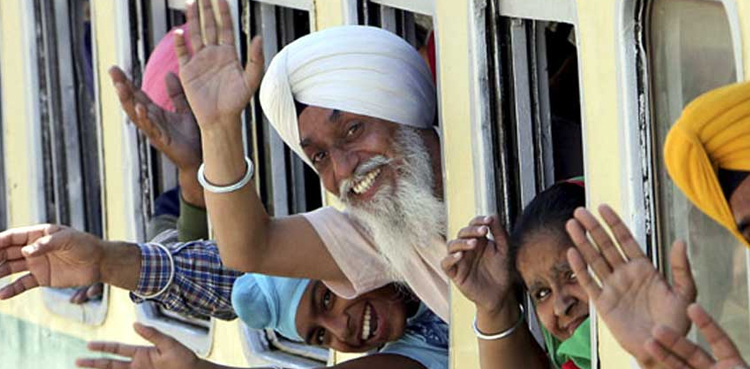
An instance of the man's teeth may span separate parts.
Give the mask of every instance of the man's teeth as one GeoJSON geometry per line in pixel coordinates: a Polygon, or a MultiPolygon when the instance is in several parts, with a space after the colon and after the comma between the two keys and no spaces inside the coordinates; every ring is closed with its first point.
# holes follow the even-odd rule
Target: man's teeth
{"type": "Polygon", "coordinates": [[[367,174],[364,178],[359,181],[354,185],[353,190],[356,194],[360,194],[364,193],[370,189],[375,179],[379,174],[382,169],[378,168],[367,174]]]}
{"type": "Polygon", "coordinates": [[[370,335],[375,333],[371,331],[371,323],[372,313],[370,305],[366,305],[365,310],[363,326],[362,334],[361,336],[362,340],[366,340],[372,336],[370,335]]]}

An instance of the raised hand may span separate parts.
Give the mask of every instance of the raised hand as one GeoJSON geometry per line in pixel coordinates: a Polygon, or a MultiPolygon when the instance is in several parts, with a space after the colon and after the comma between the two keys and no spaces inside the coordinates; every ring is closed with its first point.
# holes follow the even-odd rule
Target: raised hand
{"type": "Polygon", "coordinates": [[[158,150],[163,153],[181,170],[197,170],[202,161],[200,131],[190,108],[179,80],[176,75],[169,73],[165,78],[167,90],[176,112],[165,111],[151,100],[143,91],[134,86],[122,70],[117,67],[111,67],[109,73],[118,95],[122,107],[131,120],[148,138],[151,144],[158,150]]]}
{"type": "Polygon", "coordinates": [[[175,49],[180,65],[180,78],[189,102],[202,128],[207,128],[221,121],[235,122],[259,87],[264,67],[261,40],[255,37],[249,50],[249,61],[244,71],[240,63],[234,43],[233,24],[228,5],[225,0],[219,0],[219,11],[221,19],[221,29],[218,29],[211,1],[199,0],[187,8],[187,15],[190,39],[194,52],[192,58],[187,49],[182,30],[176,30],[175,49]],[[201,30],[198,9],[202,2],[201,13],[204,19],[204,26],[201,30]]]}
{"type": "Polygon", "coordinates": [[[665,325],[682,335],[686,334],[690,326],[686,313],[687,306],[696,299],[695,284],[690,270],[685,243],[678,240],[673,246],[670,255],[674,285],[670,286],[641,250],[627,227],[612,209],[604,205],[599,208],[599,212],[622,249],[622,254],[613,240],[592,214],[582,208],[577,209],[573,218],[567,223],[566,228],[576,247],[568,251],[568,259],[580,283],[596,306],[598,313],[621,346],[648,368],[655,364],[653,359],[643,346],[657,322],[665,325]],[[600,252],[588,241],[586,231],[599,247],[600,252]],[[587,267],[591,268],[600,282],[601,287],[588,272],[587,267]]]}
{"type": "Polygon", "coordinates": [[[729,337],[705,311],[702,307],[694,303],[689,306],[687,312],[690,319],[699,329],[708,342],[716,358],[697,345],[668,327],[661,325],[656,326],[652,332],[654,338],[647,341],[644,346],[649,353],[664,366],[673,369],[744,369],[749,368],[743,359],[739,351],[729,337]]]}
{"type": "Polygon", "coordinates": [[[115,369],[185,369],[196,368],[201,360],[189,349],[173,338],[166,335],[153,328],[135,322],[134,330],[142,337],[156,346],[136,346],[113,342],[92,342],[88,344],[88,350],[107,353],[129,358],[125,360],[108,358],[92,359],[76,359],[76,366],[86,368],[115,369]]]}
{"type": "Polygon", "coordinates": [[[0,233],[0,278],[16,273],[27,271],[30,272],[0,290],[0,299],[8,299],[38,286],[61,287],[75,287],[93,284],[101,281],[100,265],[104,253],[102,241],[95,236],[58,225],[40,225],[14,229],[0,233]]]}
{"type": "MultiPolygon", "coordinates": [[[[456,239],[449,242],[448,247],[449,254],[442,262],[442,268],[462,293],[470,300],[476,304],[478,308],[488,312],[496,312],[503,309],[513,283],[511,277],[508,253],[507,235],[497,217],[481,216],[473,219],[468,226],[459,231],[456,239]],[[494,240],[487,237],[491,232],[494,240]]],[[[511,308],[517,309],[515,305],[511,308]]]]}

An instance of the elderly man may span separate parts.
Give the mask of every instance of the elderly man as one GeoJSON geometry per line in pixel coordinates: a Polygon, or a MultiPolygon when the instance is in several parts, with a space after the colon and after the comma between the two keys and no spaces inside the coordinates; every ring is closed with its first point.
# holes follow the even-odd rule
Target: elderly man
{"type": "MultiPolygon", "coordinates": [[[[286,46],[271,63],[261,86],[260,102],[269,120],[288,146],[318,173],[326,189],[345,203],[346,213],[328,207],[308,214],[275,218],[267,216],[253,186],[247,180],[252,173],[252,163],[244,156],[239,116],[258,87],[264,62],[259,52],[252,54],[244,74],[235,53],[227,3],[220,1],[223,27],[219,30],[214,19],[207,15],[203,33],[197,23],[198,3],[188,10],[189,35],[195,54],[190,58],[179,32],[175,40],[183,87],[201,128],[205,168],[200,175],[204,185],[207,206],[222,256],[228,266],[239,270],[293,276],[313,268],[338,294],[350,297],[396,280],[404,282],[434,311],[445,320],[448,316],[448,284],[439,264],[445,249],[439,138],[433,127],[435,115],[435,90],[427,66],[416,51],[399,38],[383,30],[367,27],[340,27],[313,33],[286,46]]],[[[204,2],[203,14],[212,14],[211,2],[204,2]]]]}

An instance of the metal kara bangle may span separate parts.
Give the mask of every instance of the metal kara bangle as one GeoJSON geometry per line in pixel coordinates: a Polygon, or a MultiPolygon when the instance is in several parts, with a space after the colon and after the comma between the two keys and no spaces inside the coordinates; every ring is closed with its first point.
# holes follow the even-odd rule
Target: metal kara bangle
{"type": "Polygon", "coordinates": [[[473,324],[473,329],[475,334],[479,339],[486,340],[497,340],[505,338],[509,336],[515,332],[524,320],[525,310],[523,305],[519,305],[520,311],[520,316],[517,322],[508,329],[499,333],[490,335],[483,333],[478,329],[477,324],[477,320],[476,315],[473,324]]]}
{"type": "Polygon", "coordinates": [[[246,155],[245,160],[247,167],[244,177],[237,182],[226,186],[217,186],[210,183],[208,181],[205,177],[204,168],[204,164],[202,163],[199,168],[197,174],[197,178],[202,187],[209,192],[218,194],[234,192],[245,186],[251,179],[254,173],[254,166],[251,160],[246,155]]]}

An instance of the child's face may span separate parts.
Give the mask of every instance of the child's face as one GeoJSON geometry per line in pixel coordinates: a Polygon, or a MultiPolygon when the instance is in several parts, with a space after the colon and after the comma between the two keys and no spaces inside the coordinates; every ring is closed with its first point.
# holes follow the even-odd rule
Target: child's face
{"type": "Polygon", "coordinates": [[[536,308],[536,312],[544,327],[554,336],[562,341],[571,337],[575,330],[589,315],[588,296],[578,282],[567,260],[566,253],[568,249],[573,246],[568,237],[544,233],[531,236],[519,251],[516,266],[521,275],[536,308]]]}

